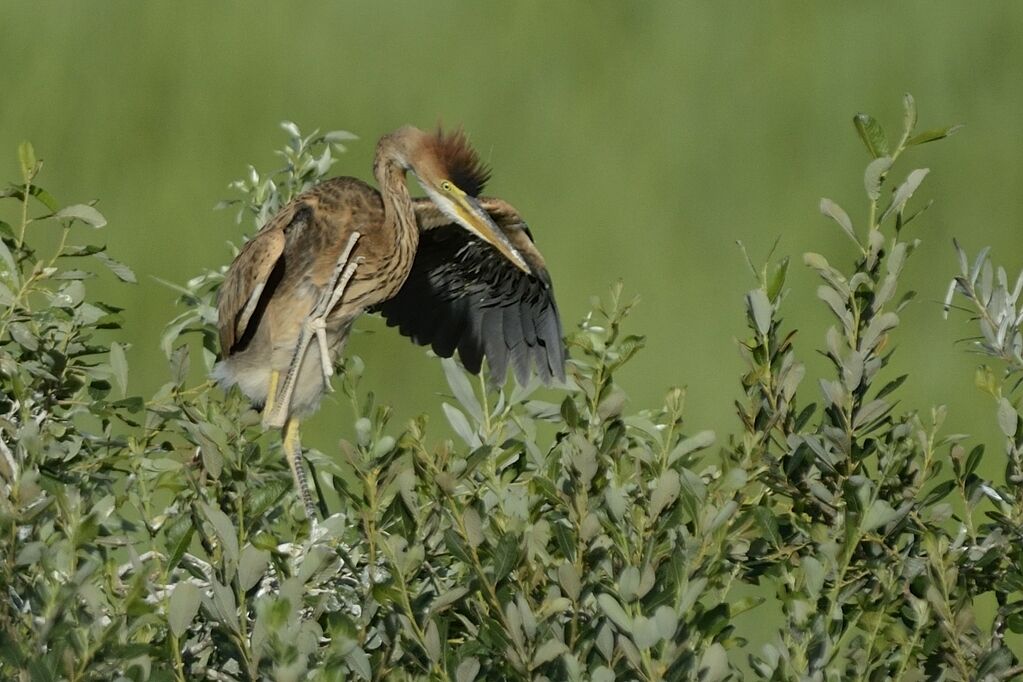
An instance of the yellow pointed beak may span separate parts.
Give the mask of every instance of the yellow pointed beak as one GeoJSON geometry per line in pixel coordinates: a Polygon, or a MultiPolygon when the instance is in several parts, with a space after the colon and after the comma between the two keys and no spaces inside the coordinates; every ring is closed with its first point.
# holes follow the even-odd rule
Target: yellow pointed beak
{"type": "Polygon", "coordinates": [[[470,231],[493,246],[506,258],[526,273],[531,273],[531,269],[522,256],[513,246],[501,230],[474,198],[466,194],[457,187],[453,187],[449,194],[455,212],[460,223],[470,231]]]}

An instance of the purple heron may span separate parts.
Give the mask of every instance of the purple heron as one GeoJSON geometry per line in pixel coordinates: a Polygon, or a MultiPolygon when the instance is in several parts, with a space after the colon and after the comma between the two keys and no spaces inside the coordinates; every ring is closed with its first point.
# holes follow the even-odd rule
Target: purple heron
{"type": "Polygon", "coordinates": [[[329,391],[334,362],[342,350],[353,322],[363,311],[380,311],[391,326],[445,358],[457,351],[465,368],[478,374],[485,356],[492,380],[502,381],[510,364],[519,382],[525,382],[533,365],[544,382],[564,378],[564,353],[559,316],[544,262],[518,212],[503,200],[477,198],[490,174],[463,133],[427,133],[409,125],[381,138],[377,146],[373,169],[380,191],[353,177],[327,179],[291,201],[246,243],[228,269],[218,299],[221,357],[213,375],[226,387],[235,385],[263,410],[263,426],[283,429],[283,448],[309,519],[315,520],[315,511],[301,464],[299,421],[317,408],[323,393],[329,391]],[[412,199],[405,184],[407,170],[415,176],[429,198],[412,199]],[[306,352],[315,340],[320,352],[306,352]]]}

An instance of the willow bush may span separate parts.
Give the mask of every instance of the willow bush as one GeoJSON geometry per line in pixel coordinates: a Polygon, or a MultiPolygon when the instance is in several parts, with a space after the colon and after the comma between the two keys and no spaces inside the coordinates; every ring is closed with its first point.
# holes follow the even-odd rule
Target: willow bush
{"type": "MultiPolygon", "coordinates": [[[[724,440],[684,422],[685,391],[672,387],[658,407],[631,413],[616,376],[644,344],[626,329],[632,303],[618,284],[569,335],[569,382],[553,390],[511,384],[494,390],[445,360],[450,397],[443,405],[453,439],[430,437],[424,417],[402,425],[360,385],[364,368],[360,358],[348,357],[338,382],[351,410],[336,451],[308,453],[323,521],[307,523],[275,435],[262,433],[259,416],[240,394],[189,379],[214,361],[215,292],[224,272],[206,272],[179,288],[183,310],[164,335],[169,379],[151,398],[127,395],[128,364],[118,332],[122,311],[91,299],[86,284],[99,264],[129,283],[135,276],[89,237],[106,222],[94,205],[62,206],[36,183],[40,166],[29,144],[21,148],[22,177],[1,194],[18,220],[0,225],[0,678],[19,680],[684,680],[1010,680],[1023,670],[1006,637],[1022,631],[1023,431],[1014,379],[1023,368],[1020,291],[984,252],[955,276],[949,300],[978,320],[976,348],[998,364],[977,373],[1005,436],[1005,477],[988,481],[979,472],[985,448],[942,430],[944,407],[921,414],[897,406],[903,382],[892,342],[912,293],[900,290],[900,277],[914,249],[919,188],[928,170],[894,171],[907,149],[948,136],[954,128],[917,133],[914,102],[906,96],[904,129],[894,144],[869,115],[853,119],[872,159],[864,174],[865,217],[856,221],[830,200],[820,210],[850,237],[850,255],[842,266],[808,252],[802,261],[821,277],[817,295],[834,315],[833,324],[802,342],[782,321],[789,259],[751,268],[758,284],[744,298],[750,335],[739,346],[746,363],[736,432],[724,440]],[[776,630],[767,642],[749,643],[738,633],[755,617],[776,630]],[[827,375],[812,378],[799,358],[817,349],[831,361],[827,375]],[[60,242],[52,253],[35,247],[43,230],[57,230],[60,242]]],[[[229,203],[259,223],[292,195],[327,174],[348,133],[305,136],[289,122],[283,169],[234,183],[242,197],[229,203]]]]}

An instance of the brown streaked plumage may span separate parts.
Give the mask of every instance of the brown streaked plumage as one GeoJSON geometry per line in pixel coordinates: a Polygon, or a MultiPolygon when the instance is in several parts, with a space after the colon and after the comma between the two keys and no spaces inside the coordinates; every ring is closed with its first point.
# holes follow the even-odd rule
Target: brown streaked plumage
{"type": "Polygon", "coordinates": [[[229,268],[217,301],[222,359],[213,373],[225,386],[236,385],[257,404],[264,404],[264,425],[284,428],[284,449],[310,519],[315,513],[301,468],[298,420],[315,409],[329,382],[332,364],[342,349],[353,320],[366,309],[381,309],[390,322],[419,343],[432,343],[440,354],[450,356],[456,345],[467,368],[478,372],[483,355],[490,359],[492,375],[511,363],[521,381],[534,361],[542,378],[562,377],[564,359],[557,314],[544,265],[515,209],[500,200],[475,199],[490,175],[461,131],[448,135],[405,127],[380,139],[373,167],[381,192],[349,176],[325,181],[292,200],[246,244],[229,268]],[[430,198],[412,201],[405,184],[405,171],[412,172],[430,198]],[[501,346],[487,339],[493,325],[491,310],[501,310],[501,346]],[[432,321],[410,316],[410,306],[419,301],[437,313],[432,321]],[[317,332],[324,338],[322,368],[319,351],[305,352],[317,332]],[[524,321],[533,310],[539,311],[540,326],[524,321]],[[440,338],[458,337],[450,349],[440,338]],[[437,290],[445,281],[452,285],[450,292],[437,290]],[[512,298],[518,290],[525,296],[517,304],[512,298]],[[427,293],[412,292],[421,285],[427,293]],[[446,259],[449,268],[437,268],[446,259]]]}

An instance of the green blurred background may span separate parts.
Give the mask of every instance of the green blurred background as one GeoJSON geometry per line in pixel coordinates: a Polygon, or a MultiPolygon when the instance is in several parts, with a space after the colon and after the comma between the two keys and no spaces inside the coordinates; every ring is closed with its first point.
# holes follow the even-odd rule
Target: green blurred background
{"type": "MultiPolygon", "coordinates": [[[[272,152],[286,140],[277,123],[290,118],[305,130],[345,128],[360,135],[334,171],[368,178],[376,138],[403,124],[462,123],[495,171],[490,191],[513,202],[528,219],[552,271],[566,327],[571,328],[617,277],[642,298],[630,330],[648,335],[648,348],[622,377],[634,409],[656,406],[669,385],[688,385],[690,428],[733,433],[741,367],[733,339],[744,335],[743,295],[754,283],[734,242],[741,240],[761,259],[780,235],[779,254],[794,255],[787,321],[802,330],[797,347],[813,372],[825,369],[816,353],[830,319],[799,256],[809,249],[845,264],[853,257],[845,237],[816,211],[820,196],[833,197],[861,224],[866,211],[860,174],[868,159],[850,124],[852,113],[867,109],[894,131],[900,123],[902,93],[916,95],[923,129],[961,122],[968,126],[955,138],[910,152],[906,162],[933,168],[920,196],[937,202],[914,229],[923,242],[905,278],[921,295],[904,314],[895,363],[912,377],[902,390],[903,406],[925,409],[938,402],[950,405],[949,431],[974,433],[992,445],[989,470],[998,469],[1001,449],[992,404],[972,384],[977,361],[954,344],[970,330],[961,318],[943,322],[939,302],[956,267],[950,239],[956,235],[972,253],[989,244],[1011,272],[1023,265],[1017,232],[1023,221],[1023,6],[1013,3],[688,3],[666,2],[139,3],[132,1],[65,3],[6,0],[0,14],[0,178],[17,178],[16,145],[29,138],[47,164],[40,182],[66,204],[97,198],[110,223],[100,237],[141,276],[135,288],[102,279],[93,293],[126,308],[132,393],[151,394],[168,376],[158,342],[163,325],[176,313],[173,293],[153,278],[179,281],[226,262],[242,231],[231,213],[211,210],[250,163],[264,170],[278,167],[272,152]]],[[[446,390],[440,365],[375,319],[365,318],[349,348],[367,360],[365,383],[396,408],[397,424],[426,411],[442,434],[438,394],[446,390]]],[[[328,452],[350,431],[349,410],[330,398],[304,431],[306,443],[328,452]]],[[[803,395],[816,400],[817,388],[808,381],[803,395]]]]}
{"type": "MultiPolygon", "coordinates": [[[[975,359],[953,345],[969,331],[962,318],[943,322],[939,303],[956,265],[950,238],[957,235],[972,253],[989,243],[1009,270],[1019,269],[1023,168],[1023,7],[1014,3],[688,3],[666,2],[138,3],[133,1],[62,3],[5,1],[0,46],[0,177],[17,178],[16,145],[29,138],[47,163],[40,182],[66,204],[97,198],[110,223],[100,237],[141,276],[135,288],[100,281],[99,295],[126,308],[132,392],[149,394],[168,376],[157,343],[163,325],[176,313],[173,293],[152,278],[179,281],[226,262],[243,228],[212,208],[250,163],[263,170],[277,167],[271,150],[285,143],[277,122],[290,118],[305,130],[345,128],[360,135],[334,171],[368,178],[376,138],[401,125],[463,124],[495,171],[490,191],[515,203],[530,223],[553,274],[566,326],[571,328],[616,277],[643,298],[630,330],[648,335],[648,348],[622,378],[634,409],[657,405],[669,385],[688,385],[690,428],[732,432],[741,363],[733,339],[744,334],[743,293],[754,284],[734,243],[741,239],[759,259],[780,235],[779,254],[794,255],[787,321],[803,330],[797,346],[814,371],[824,365],[814,353],[830,320],[799,255],[810,249],[846,264],[852,255],[844,236],[816,211],[820,196],[830,196],[861,221],[866,211],[860,174],[868,159],[850,124],[852,113],[867,109],[894,131],[901,121],[901,94],[912,91],[921,111],[920,129],[960,122],[967,126],[958,136],[908,153],[908,163],[933,168],[920,196],[937,202],[914,229],[923,242],[906,279],[921,297],[904,313],[896,364],[913,375],[903,391],[904,405],[923,408],[942,401],[951,407],[950,430],[978,434],[1000,449],[991,403],[972,386],[975,359]]],[[[367,360],[366,383],[396,409],[399,423],[423,411],[435,416],[444,385],[441,366],[375,319],[364,319],[350,348],[367,360]]],[[[331,401],[308,425],[306,442],[328,451],[349,429],[348,410],[331,401]]]]}

